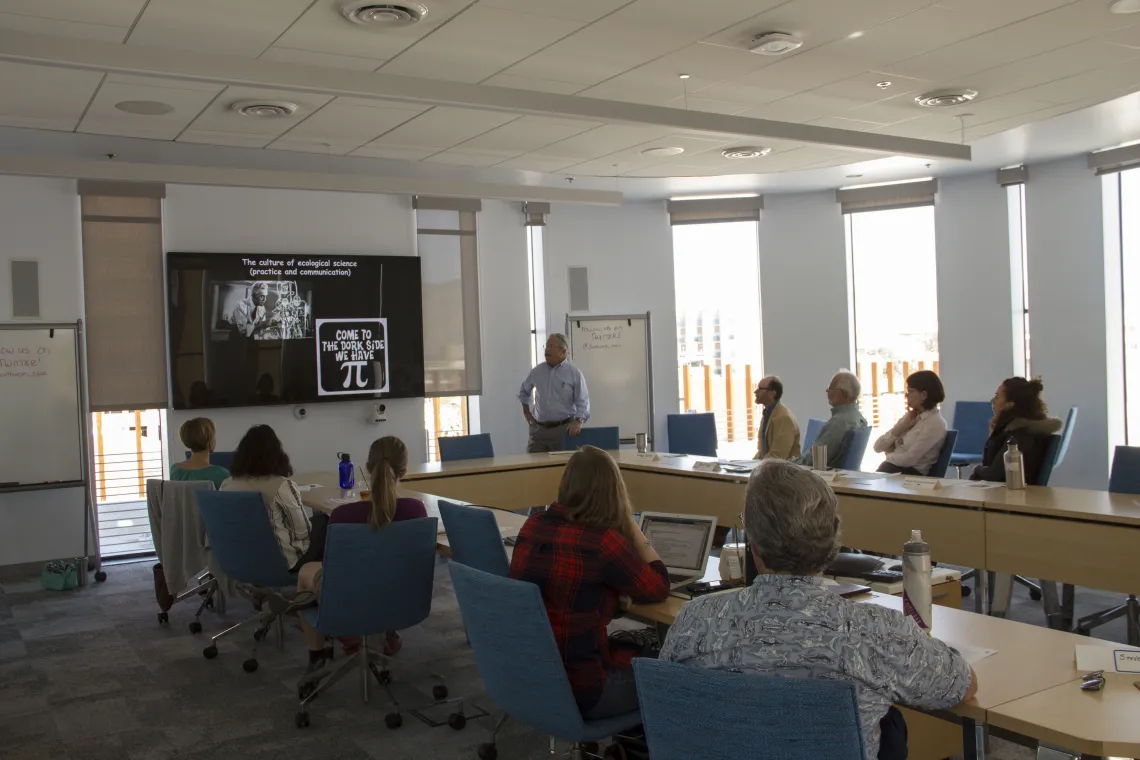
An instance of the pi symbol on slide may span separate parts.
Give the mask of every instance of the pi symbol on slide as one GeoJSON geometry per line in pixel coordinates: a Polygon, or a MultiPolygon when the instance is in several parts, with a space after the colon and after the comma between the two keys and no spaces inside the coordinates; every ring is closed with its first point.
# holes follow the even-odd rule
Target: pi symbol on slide
{"type": "Polygon", "coordinates": [[[355,374],[355,387],[362,388],[366,387],[367,383],[363,375],[363,369],[368,363],[364,361],[341,362],[340,368],[346,371],[346,375],[342,385],[346,389],[350,388],[355,374]]]}

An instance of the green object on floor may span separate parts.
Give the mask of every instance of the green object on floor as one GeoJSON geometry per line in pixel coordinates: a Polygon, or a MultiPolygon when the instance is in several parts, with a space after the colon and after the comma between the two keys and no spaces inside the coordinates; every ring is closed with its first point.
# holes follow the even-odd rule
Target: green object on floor
{"type": "Polygon", "coordinates": [[[59,591],[74,589],[78,586],[78,581],[76,567],[73,563],[58,561],[46,563],[41,574],[41,584],[45,589],[59,591]]]}

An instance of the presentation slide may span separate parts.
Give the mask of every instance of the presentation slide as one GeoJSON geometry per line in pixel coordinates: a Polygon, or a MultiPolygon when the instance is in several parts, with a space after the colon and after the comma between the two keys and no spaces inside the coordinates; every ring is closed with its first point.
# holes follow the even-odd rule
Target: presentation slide
{"type": "Polygon", "coordinates": [[[177,409],[305,403],[367,397],[416,397],[424,395],[423,338],[420,262],[417,257],[361,257],[172,253],[168,255],[168,305],[173,405],[177,409]]]}

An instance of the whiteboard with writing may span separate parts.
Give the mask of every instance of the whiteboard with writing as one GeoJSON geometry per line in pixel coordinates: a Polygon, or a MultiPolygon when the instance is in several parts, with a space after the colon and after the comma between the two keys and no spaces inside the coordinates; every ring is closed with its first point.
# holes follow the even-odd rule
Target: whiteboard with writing
{"type": "Polygon", "coordinates": [[[80,420],[80,398],[77,371],[76,328],[34,329],[14,329],[0,326],[0,428],[7,443],[0,458],[0,483],[30,485],[61,481],[85,480],[81,457],[83,429],[80,420]]]}
{"type": "Polygon", "coordinates": [[[652,440],[652,388],[649,314],[609,316],[568,316],[568,337],[572,363],[582,370],[589,391],[591,411],[587,427],[617,426],[622,442],[632,442],[637,433],[647,433],[652,440]]]}

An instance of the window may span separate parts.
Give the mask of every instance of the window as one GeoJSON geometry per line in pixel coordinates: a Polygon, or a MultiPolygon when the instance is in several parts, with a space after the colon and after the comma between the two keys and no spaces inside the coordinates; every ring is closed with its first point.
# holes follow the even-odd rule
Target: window
{"type": "Polygon", "coordinates": [[[544,354],[544,348],[547,338],[544,284],[544,226],[532,225],[528,224],[527,229],[528,257],[528,279],[530,304],[531,362],[532,366],[537,365],[544,354]]]}
{"type": "Polygon", "coordinates": [[[425,424],[428,461],[439,461],[438,439],[445,436],[464,436],[470,433],[469,399],[465,396],[437,397],[425,399],[425,424]]]}
{"type": "Polygon", "coordinates": [[[1011,262],[1011,277],[1012,291],[1011,295],[1015,368],[1026,377],[1031,377],[1030,350],[1027,238],[1026,234],[1025,185],[1021,183],[1006,186],[1008,209],[1009,243],[1011,262]]]}
{"type": "Polygon", "coordinates": [[[720,455],[747,459],[755,453],[759,419],[753,405],[753,388],[763,375],[758,256],[758,224],[757,220],[673,225],[673,232],[681,411],[712,411],[716,416],[720,455]]]}
{"type": "Polygon", "coordinates": [[[102,558],[147,555],[155,552],[146,503],[146,480],[153,478],[162,479],[166,477],[168,458],[165,443],[166,414],[164,408],[110,412],[96,412],[92,414],[92,448],[95,470],[95,485],[100,551],[102,558]]]}
{"type": "Polygon", "coordinates": [[[1110,425],[1113,429],[1112,442],[1133,446],[1140,445],[1140,212],[1140,171],[1130,170],[1104,175],[1107,218],[1106,236],[1108,288],[1106,299],[1108,308],[1110,336],[1117,335],[1121,347],[1119,358],[1110,356],[1110,362],[1117,366],[1110,367],[1110,425]],[[1120,377],[1119,387],[1113,388],[1113,375],[1120,377]],[[1117,277],[1119,282],[1119,297],[1114,293],[1117,277]],[[1110,259],[1118,252],[1118,264],[1110,259]]]}
{"type": "MultiPolygon", "coordinates": [[[[927,205],[850,213],[845,216],[849,257],[856,371],[862,383],[862,412],[873,428],[872,440],[891,427],[905,410],[905,379],[909,374],[922,369],[938,370],[938,339],[934,207],[927,205]]],[[[882,458],[869,445],[862,469],[874,470],[882,458]]]]}

